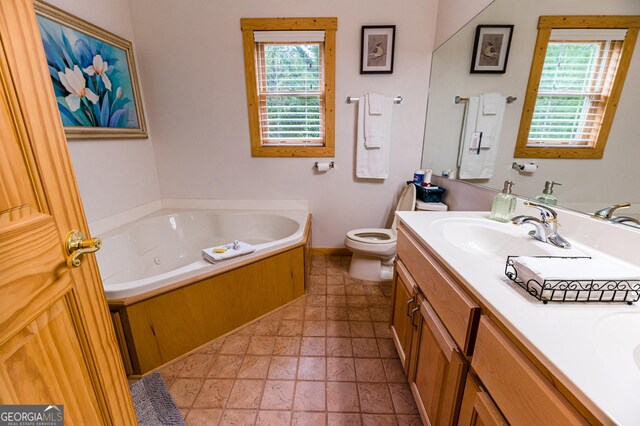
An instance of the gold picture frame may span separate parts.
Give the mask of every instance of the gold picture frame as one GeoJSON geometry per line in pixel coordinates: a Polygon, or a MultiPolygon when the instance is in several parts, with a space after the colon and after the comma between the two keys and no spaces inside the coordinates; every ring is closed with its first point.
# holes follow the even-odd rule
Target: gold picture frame
{"type": "Polygon", "coordinates": [[[148,135],[133,52],[132,43],[127,40],[53,6],[39,0],[34,0],[34,6],[49,72],[66,136],[68,140],[146,139],[148,135]]]}

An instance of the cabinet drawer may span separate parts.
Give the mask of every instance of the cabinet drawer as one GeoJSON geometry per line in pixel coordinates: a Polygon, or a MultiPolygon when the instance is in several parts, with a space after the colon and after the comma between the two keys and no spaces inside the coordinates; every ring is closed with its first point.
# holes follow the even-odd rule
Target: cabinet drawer
{"type": "Polygon", "coordinates": [[[397,249],[398,257],[402,260],[406,267],[458,346],[465,354],[470,352],[471,344],[470,337],[481,309],[448,275],[432,258],[420,244],[401,226],[399,230],[397,241],[397,249]]]}
{"type": "Polygon", "coordinates": [[[570,425],[579,424],[588,424],[585,420],[544,376],[488,317],[483,315],[480,321],[474,353],[471,364],[486,389],[510,424],[570,425]]]}

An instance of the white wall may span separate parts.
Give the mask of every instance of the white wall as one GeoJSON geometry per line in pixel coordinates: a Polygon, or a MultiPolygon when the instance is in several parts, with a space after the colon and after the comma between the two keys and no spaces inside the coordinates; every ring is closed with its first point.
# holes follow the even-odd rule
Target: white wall
{"type": "Polygon", "coordinates": [[[434,46],[437,49],[475,16],[495,0],[439,0],[438,3],[436,32],[434,46]]]}
{"type": "Polygon", "coordinates": [[[307,2],[292,0],[266,0],[259,2],[228,0],[192,0],[185,2],[166,0],[135,0],[130,3],[141,77],[146,91],[146,105],[149,124],[154,129],[154,144],[163,198],[256,199],[308,199],[314,218],[314,247],[341,247],[347,230],[362,227],[379,227],[389,224],[389,216],[403,182],[412,178],[413,170],[420,165],[431,54],[434,37],[437,0],[367,0],[307,2]],[[336,95],[336,169],[321,175],[313,172],[314,158],[251,158],[250,150],[240,17],[284,17],[290,16],[338,16],[336,95]],[[404,103],[394,106],[390,178],[381,183],[356,180],[354,176],[355,129],[356,105],[345,104],[346,95],[359,95],[368,91],[404,96],[404,103]],[[396,24],[397,32],[394,71],[392,75],[359,75],[359,62],[361,25],[396,24]]]}
{"type": "Polygon", "coordinates": [[[553,159],[514,159],[513,155],[537,31],[537,24],[539,15],[604,14],[640,14],[640,3],[636,0],[612,0],[605,2],[598,0],[518,0],[516,7],[513,0],[497,0],[434,53],[423,165],[439,172],[445,169],[455,169],[461,121],[464,107],[453,103],[454,95],[473,96],[492,91],[519,97],[515,103],[507,105],[494,177],[477,183],[500,189],[505,179],[515,181],[514,193],[532,197],[540,193],[546,180],[554,180],[563,183],[553,191],[562,205],[585,211],[595,211],[596,207],[623,201],[640,202],[640,168],[638,164],[640,153],[638,112],[640,104],[640,43],[636,47],[603,158],[599,160],[553,159]],[[515,24],[506,74],[485,75],[468,73],[476,26],[480,24],[515,24]],[[522,175],[510,168],[513,161],[538,163],[541,168],[531,176],[522,175]]]}
{"type": "MultiPolygon", "coordinates": [[[[104,218],[160,199],[160,191],[151,139],[130,141],[70,141],[68,144],[86,215],[89,222],[104,218]]],[[[69,0],[46,0],[51,4],[124,38],[133,42],[134,52],[137,46],[134,40],[128,0],[93,0],[89,1],[69,0]]],[[[145,84],[143,77],[140,82],[144,93],[145,84]]],[[[148,123],[149,131],[153,130],[153,123],[148,123]]]]}

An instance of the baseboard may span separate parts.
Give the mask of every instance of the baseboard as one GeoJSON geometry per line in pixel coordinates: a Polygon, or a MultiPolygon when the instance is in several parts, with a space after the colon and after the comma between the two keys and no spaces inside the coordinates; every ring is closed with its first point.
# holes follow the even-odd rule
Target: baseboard
{"type": "Polygon", "coordinates": [[[344,248],[311,248],[309,253],[313,256],[342,256],[349,255],[352,253],[348,249],[344,248]]]}

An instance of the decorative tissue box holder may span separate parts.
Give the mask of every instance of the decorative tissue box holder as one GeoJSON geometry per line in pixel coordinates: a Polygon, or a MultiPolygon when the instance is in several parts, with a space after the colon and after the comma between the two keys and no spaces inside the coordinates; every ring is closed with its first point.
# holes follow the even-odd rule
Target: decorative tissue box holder
{"type": "Polygon", "coordinates": [[[443,196],[447,189],[441,188],[423,187],[423,186],[416,184],[411,181],[408,181],[407,184],[414,184],[416,187],[416,198],[424,202],[431,203],[440,203],[443,196]]]}

